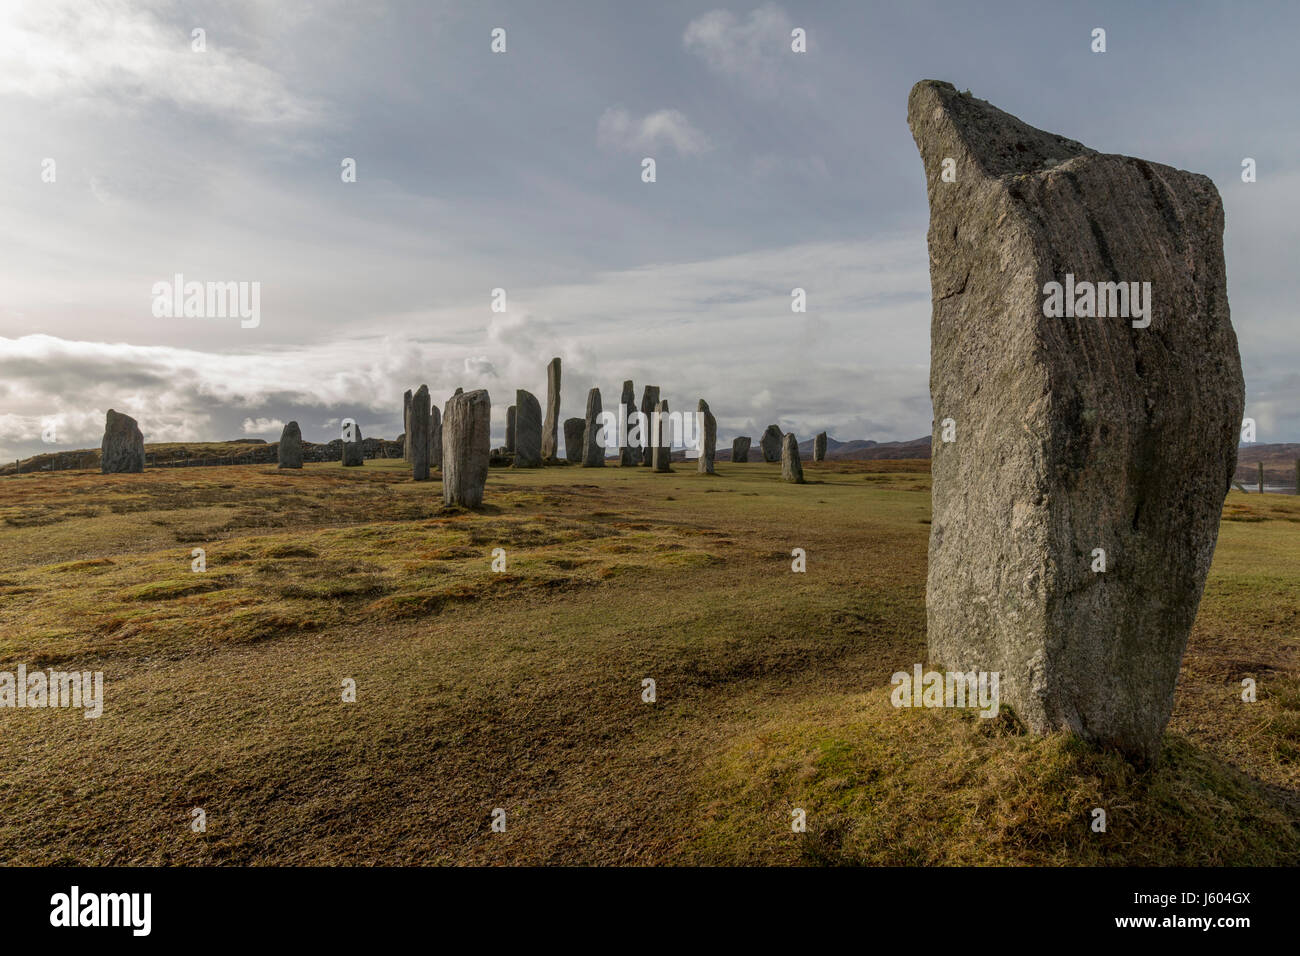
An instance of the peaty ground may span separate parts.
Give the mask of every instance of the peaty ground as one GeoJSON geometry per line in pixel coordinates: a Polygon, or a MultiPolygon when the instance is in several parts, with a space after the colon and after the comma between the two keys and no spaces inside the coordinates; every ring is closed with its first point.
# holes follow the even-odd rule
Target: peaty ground
{"type": "Polygon", "coordinates": [[[439,482],[412,483],[399,461],[370,461],[360,470],[315,464],[296,474],[261,466],[151,471],[117,476],[70,472],[0,477],[0,666],[104,672],[104,715],[88,721],[78,711],[0,709],[0,862],[15,864],[478,864],[485,863],[1276,864],[1300,862],[1300,498],[1230,494],[1213,569],[1186,657],[1162,763],[1146,773],[1064,735],[1028,737],[1008,713],[990,721],[966,712],[897,710],[889,704],[890,674],[924,661],[924,598],[929,509],[928,462],[805,463],[806,486],[781,483],[778,465],[718,463],[718,476],[625,469],[492,470],[483,511],[443,510],[439,482]],[[1242,678],[1258,681],[1258,702],[1241,702],[1242,678]],[[807,573],[793,573],[791,549],[807,551],[807,573]],[[1107,810],[1107,832],[1091,830],[1094,807],[1107,810]],[[505,809],[506,832],[491,832],[493,809],[505,809]],[[807,832],[792,832],[793,810],[805,811],[807,832]],[[207,570],[191,571],[194,548],[204,549],[207,570]],[[206,832],[190,829],[196,807],[206,814],[206,832]],[[505,572],[491,570],[495,548],[505,549],[505,572]],[[345,680],[356,681],[356,703],[342,701],[345,680]],[[656,702],[642,701],[644,680],[655,681],[656,702]]]}

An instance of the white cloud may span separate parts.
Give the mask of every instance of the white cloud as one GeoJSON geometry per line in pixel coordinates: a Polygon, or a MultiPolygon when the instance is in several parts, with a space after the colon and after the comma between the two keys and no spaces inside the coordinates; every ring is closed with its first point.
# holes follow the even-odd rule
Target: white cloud
{"type": "Polygon", "coordinates": [[[277,434],[283,431],[284,423],[281,419],[259,417],[255,419],[250,417],[245,419],[242,425],[243,434],[248,435],[277,434]]]}
{"type": "Polygon", "coordinates": [[[92,100],[97,108],[108,105],[126,109],[154,102],[169,102],[185,110],[213,113],[232,119],[265,124],[303,124],[321,119],[322,105],[291,91],[280,73],[247,57],[232,46],[233,37],[208,28],[206,53],[191,49],[191,28],[200,24],[187,25],[164,16],[173,12],[169,4],[143,4],[116,0],[88,3],[77,0],[16,0],[0,6],[0,94],[18,94],[46,101],[92,100]]]}
{"type": "Polygon", "coordinates": [[[673,147],[680,155],[692,155],[708,151],[711,147],[705,134],[693,126],[680,111],[673,109],[658,110],[637,120],[623,108],[609,108],[599,119],[597,129],[597,142],[603,148],[631,152],[651,150],[662,144],[673,147]]]}
{"type": "Polygon", "coordinates": [[[791,50],[791,31],[794,26],[785,12],[775,4],[769,3],[751,11],[743,21],[730,11],[721,9],[710,11],[690,22],[683,35],[683,44],[686,50],[699,56],[712,71],[739,83],[752,92],[768,93],[798,85],[796,74],[791,72],[794,54],[791,50]]]}

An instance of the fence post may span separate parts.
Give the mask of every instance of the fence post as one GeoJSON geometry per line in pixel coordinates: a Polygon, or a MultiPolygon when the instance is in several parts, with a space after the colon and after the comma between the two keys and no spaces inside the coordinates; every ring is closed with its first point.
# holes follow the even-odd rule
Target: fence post
{"type": "Polygon", "coordinates": [[[1261,460],[1258,464],[1258,490],[1260,494],[1264,493],[1265,474],[1264,469],[1264,464],[1261,460]]]}

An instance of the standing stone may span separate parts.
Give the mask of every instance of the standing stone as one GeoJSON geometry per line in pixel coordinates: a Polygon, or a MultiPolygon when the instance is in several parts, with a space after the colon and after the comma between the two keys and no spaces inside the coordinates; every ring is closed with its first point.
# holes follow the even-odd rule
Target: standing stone
{"type": "Polygon", "coordinates": [[[542,431],[541,455],[544,462],[554,461],[558,458],[557,428],[559,424],[561,373],[561,359],[555,356],[547,366],[547,406],[542,431]]]}
{"type": "Polygon", "coordinates": [[[277,455],[278,467],[282,469],[301,469],[303,465],[303,453],[300,427],[296,421],[291,421],[284,426],[277,448],[277,455]]]}
{"type": "Polygon", "coordinates": [[[347,467],[363,466],[364,462],[363,438],[359,424],[354,421],[351,427],[354,438],[351,442],[344,438],[342,450],[342,466],[347,467]]]}
{"type": "Polygon", "coordinates": [[[430,411],[429,444],[429,468],[440,468],[442,464],[442,415],[440,410],[435,404],[431,404],[430,411]]]}
{"type": "Polygon", "coordinates": [[[660,399],[660,388],[656,386],[646,386],[643,393],[640,410],[645,417],[640,462],[643,466],[651,466],[653,462],[654,437],[651,424],[653,413],[660,399]]]}
{"type": "Polygon", "coordinates": [[[671,435],[669,431],[670,424],[668,419],[669,407],[667,400],[657,402],[654,410],[657,414],[652,421],[652,428],[653,440],[652,453],[653,471],[658,472],[671,472],[671,435]]]}
{"type": "Polygon", "coordinates": [[[598,388],[592,388],[589,392],[584,427],[582,467],[604,467],[604,449],[599,440],[601,424],[599,420],[602,410],[601,395],[598,388]]]}
{"type": "Polygon", "coordinates": [[[760,448],[765,462],[775,462],[781,460],[782,454],[782,432],[778,425],[773,424],[768,426],[760,440],[760,448]]]}
{"type": "Polygon", "coordinates": [[[145,458],[143,436],[135,419],[111,409],[107,412],[105,430],[101,446],[101,474],[121,473],[138,473],[143,471],[145,458]]]}
{"type": "Polygon", "coordinates": [[[703,399],[699,399],[698,408],[701,419],[701,447],[698,468],[699,473],[715,474],[714,464],[716,452],[716,418],[712,415],[707,402],[703,399]]]}
{"type": "Polygon", "coordinates": [[[514,424],[514,467],[540,467],[543,462],[541,451],[543,435],[543,423],[541,407],[536,397],[526,390],[516,390],[516,412],[514,424]]]}
{"type": "Polygon", "coordinates": [[[747,463],[751,442],[750,437],[737,437],[733,439],[731,461],[734,463],[747,463]]]}
{"type": "Polygon", "coordinates": [[[794,483],[804,483],[804,478],[799,453],[797,438],[793,432],[784,434],[782,441],[781,466],[781,472],[783,480],[794,483]]]}
{"type": "Polygon", "coordinates": [[[409,443],[411,451],[410,459],[413,481],[428,481],[429,475],[430,400],[427,386],[421,385],[412,398],[409,423],[409,443]]]}
{"type": "Polygon", "coordinates": [[[413,392],[409,389],[404,392],[404,430],[403,457],[406,461],[410,462],[410,447],[411,443],[410,434],[410,415],[413,392]]]}
{"type": "Polygon", "coordinates": [[[823,431],[815,436],[813,446],[813,451],[812,460],[815,462],[821,462],[825,460],[827,447],[827,433],[823,431]]]}
{"type": "Polygon", "coordinates": [[[1158,757],[1182,657],[1213,555],[1224,497],[1231,484],[1244,403],[1243,377],[1226,295],[1222,202],[1209,178],[1131,157],[1098,153],[1076,142],[1036,129],[947,83],[923,80],[910,93],[908,117],[926,172],[931,217],[928,236],[932,290],[931,392],[934,412],[932,507],[927,596],[927,626],[931,660],[948,670],[999,672],[1001,698],[1035,733],[1065,728],[1147,764],[1158,757]],[[1145,308],[1126,311],[1116,283],[1134,283],[1145,308]],[[1085,317],[1064,317],[1052,302],[1055,292],[1085,317]],[[955,160],[956,182],[942,181],[945,159],[955,160]]]}
{"type": "Polygon", "coordinates": [[[633,381],[627,380],[623,384],[620,406],[619,417],[628,422],[620,447],[620,467],[636,466],[639,462],[640,456],[640,448],[632,447],[628,442],[632,426],[631,421],[637,409],[633,381]]]}
{"type": "Polygon", "coordinates": [[[490,399],[487,391],[480,389],[467,393],[459,392],[448,401],[443,419],[442,485],[445,504],[477,508],[482,503],[490,456],[490,399]]]}
{"type": "Polygon", "coordinates": [[[577,463],[582,461],[585,430],[585,420],[581,418],[569,418],[564,421],[563,426],[565,445],[565,458],[571,463],[577,463]]]}
{"type": "Polygon", "coordinates": [[[505,445],[506,452],[511,453],[515,453],[515,440],[517,409],[517,405],[512,405],[507,408],[505,445]]]}

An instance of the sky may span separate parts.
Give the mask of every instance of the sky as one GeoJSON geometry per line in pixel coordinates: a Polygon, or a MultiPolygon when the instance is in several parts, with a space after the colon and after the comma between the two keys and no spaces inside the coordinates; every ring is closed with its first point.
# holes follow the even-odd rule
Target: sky
{"type": "Polygon", "coordinates": [[[367,437],[400,434],[403,391],[426,383],[439,405],[457,388],[487,388],[493,400],[493,444],[503,443],[506,408],[520,387],[545,400],[547,361],[563,358],[563,418],[582,416],[589,387],[616,404],[624,380],[658,385],[675,411],[708,399],[723,444],[774,423],[805,438],[825,429],[834,439],[908,440],[931,432],[926,178],[906,123],[907,92],[918,79],[945,79],[1034,125],[1090,145],[1210,175],[1224,198],[1229,296],[1259,442],[1300,441],[1300,267],[1300,123],[1298,119],[1300,4],[1101,3],[633,2],[217,2],[0,0],[0,460],[99,444],[108,407],[138,418],[147,441],[277,439],[284,422],[297,419],[308,441],[338,438],[340,420],[354,417],[367,437]],[[259,321],[155,315],[155,283],[185,281],[259,283],[259,321]],[[807,312],[791,312],[793,288],[806,290],[807,312]],[[1256,160],[1257,181],[1241,182],[1243,158],[1256,160]],[[1106,29],[1107,52],[1091,52],[1095,27],[1106,29]],[[790,50],[795,28],[806,31],[806,53],[790,50]],[[642,181],[643,158],[655,159],[655,182],[642,181]],[[493,52],[493,30],[504,30],[505,52],[493,52]]]}

